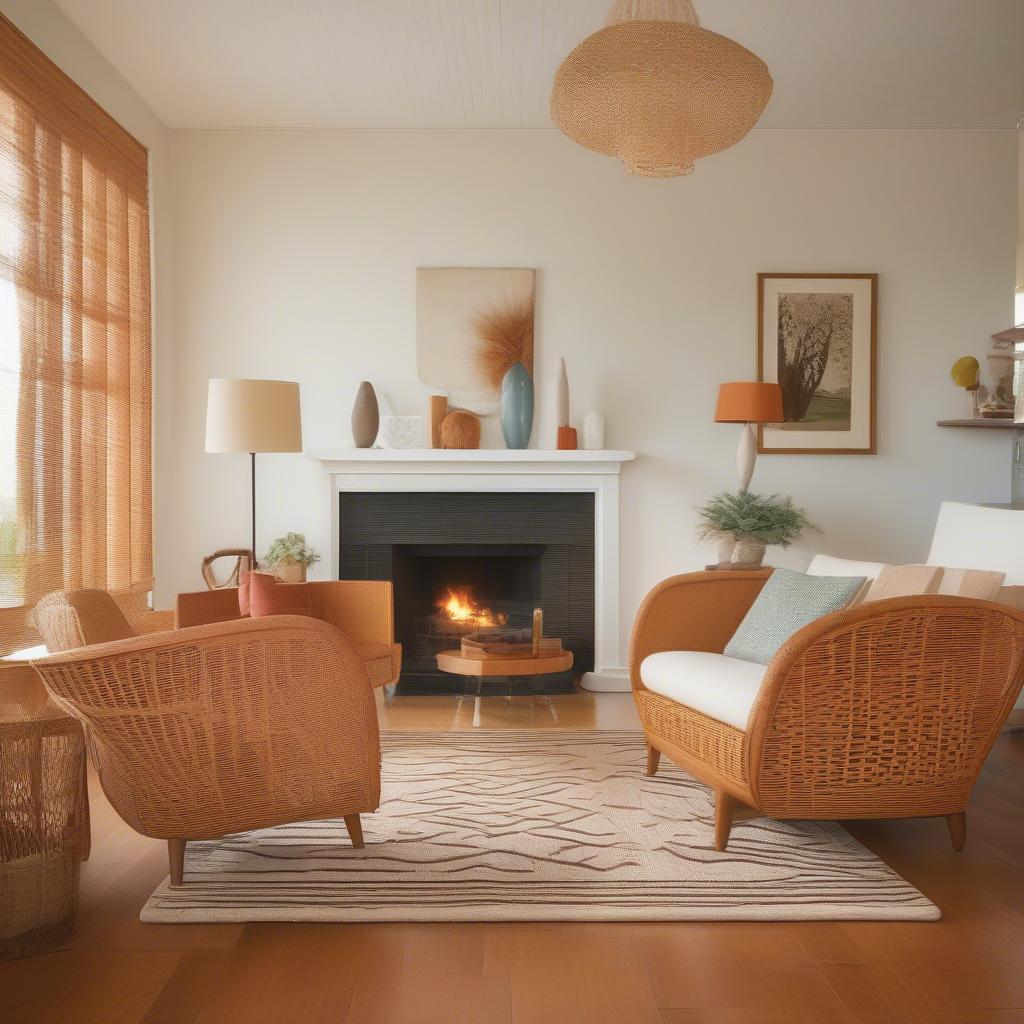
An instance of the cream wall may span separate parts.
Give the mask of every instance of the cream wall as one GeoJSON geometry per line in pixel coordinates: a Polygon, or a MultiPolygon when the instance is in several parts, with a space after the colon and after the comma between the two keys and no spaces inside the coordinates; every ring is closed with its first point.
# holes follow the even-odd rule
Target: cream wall
{"type": "MultiPolygon", "coordinates": [[[[695,542],[693,505],[733,483],[737,427],[712,423],[717,384],[755,373],[755,276],[758,271],[877,271],[880,276],[877,456],[762,456],[753,482],[758,490],[791,494],[823,529],[788,552],[772,551],[770,560],[801,567],[815,550],[872,559],[922,560],[940,499],[1005,500],[1008,491],[1009,441],[1003,434],[937,429],[935,419],[964,413],[966,400],[950,383],[947,370],[959,354],[984,354],[989,333],[1008,324],[1013,300],[1017,139],[1013,131],[758,131],[728,153],[699,163],[694,177],[662,181],[631,179],[616,162],[587,153],[553,131],[209,132],[174,133],[172,170],[177,373],[159,382],[162,416],[173,410],[175,430],[162,430],[157,465],[169,497],[159,535],[162,599],[199,584],[199,558],[216,547],[243,544],[248,536],[248,459],[203,454],[206,381],[211,376],[277,377],[301,381],[306,448],[348,447],[350,408],[358,382],[365,377],[389,395],[398,413],[423,413],[428,392],[415,376],[415,269],[420,265],[532,266],[538,269],[537,372],[540,411],[533,446],[553,447],[552,387],[557,356],[567,357],[575,422],[590,408],[606,413],[609,446],[641,452],[622,478],[623,630],[648,586],[670,573],[701,567],[713,553],[695,542]]],[[[323,550],[318,467],[300,455],[260,456],[260,548],[283,530],[302,530],[323,550]]],[[[492,421],[486,435],[498,447],[500,434],[492,421]]]]}
{"type": "MultiPolygon", "coordinates": [[[[149,150],[152,234],[154,398],[154,444],[157,453],[172,447],[175,430],[174,407],[164,399],[172,393],[175,370],[173,316],[173,265],[170,239],[173,216],[170,208],[169,155],[172,133],[70,21],[50,0],[0,0],[0,11],[76,83],[149,150]]],[[[167,558],[172,546],[163,543],[163,528],[170,519],[167,501],[170,494],[158,465],[154,465],[155,558],[155,573],[158,580],[170,573],[167,558]]]]}

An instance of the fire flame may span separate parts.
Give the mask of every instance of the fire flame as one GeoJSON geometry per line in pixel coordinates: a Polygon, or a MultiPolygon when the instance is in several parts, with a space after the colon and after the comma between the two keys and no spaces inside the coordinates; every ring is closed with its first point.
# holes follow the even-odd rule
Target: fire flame
{"type": "Polygon", "coordinates": [[[449,587],[447,591],[447,596],[439,604],[440,609],[454,622],[463,623],[484,627],[503,625],[507,622],[507,617],[503,614],[496,614],[490,609],[477,606],[473,600],[469,590],[449,587]]]}

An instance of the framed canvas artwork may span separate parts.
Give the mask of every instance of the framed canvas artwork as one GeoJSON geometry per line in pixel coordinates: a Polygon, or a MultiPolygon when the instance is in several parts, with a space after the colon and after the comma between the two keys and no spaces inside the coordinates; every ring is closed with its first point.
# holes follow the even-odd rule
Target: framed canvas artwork
{"type": "Polygon", "coordinates": [[[780,383],[785,422],[758,427],[758,453],[876,454],[875,410],[877,274],[823,274],[763,273],[758,275],[758,380],[780,383]]]}
{"type": "Polygon", "coordinates": [[[459,268],[442,267],[417,269],[417,368],[419,380],[447,393],[452,404],[480,414],[497,413],[502,377],[515,362],[521,362],[529,375],[533,377],[534,301],[534,269],[515,268],[459,268]]]}

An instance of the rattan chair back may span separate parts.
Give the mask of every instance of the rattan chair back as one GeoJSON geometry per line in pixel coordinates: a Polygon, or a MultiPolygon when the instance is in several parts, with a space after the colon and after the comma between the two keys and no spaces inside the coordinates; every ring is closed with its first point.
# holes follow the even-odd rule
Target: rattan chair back
{"type": "Polygon", "coordinates": [[[32,622],[51,653],[66,651],[88,645],[106,643],[135,636],[136,632],[112,596],[104,590],[86,589],[71,591],[56,591],[39,600],[32,613],[32,622]]]}

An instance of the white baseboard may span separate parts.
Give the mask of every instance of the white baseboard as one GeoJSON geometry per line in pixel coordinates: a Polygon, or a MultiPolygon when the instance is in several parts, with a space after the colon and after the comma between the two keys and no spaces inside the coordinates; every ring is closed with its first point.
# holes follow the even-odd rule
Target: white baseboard
{"type": "Polygon", "coordinates": [[[584,689],[595,692],[631,692],[631,684],[628,672],[625,668],[617,668],[583,673],[580,684],[584,689]]]}

